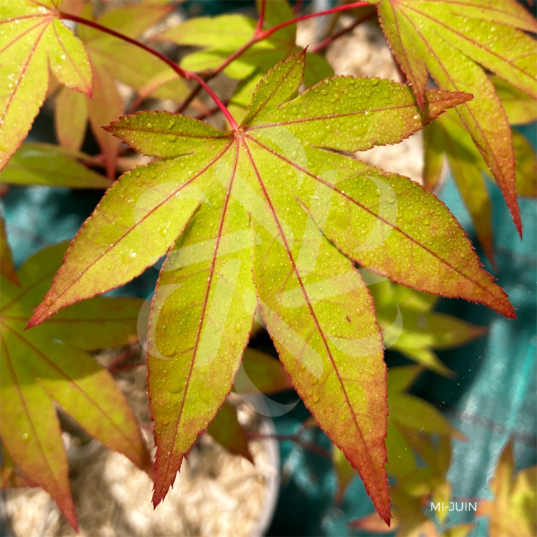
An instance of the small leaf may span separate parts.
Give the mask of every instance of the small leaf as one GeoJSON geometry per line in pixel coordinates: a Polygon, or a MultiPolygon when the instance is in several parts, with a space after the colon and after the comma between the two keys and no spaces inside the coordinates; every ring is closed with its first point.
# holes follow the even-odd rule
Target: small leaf
{"type": "Polygon", "coordinates": [[[102,128],[122,115],[124,111],[124,106],[123,101],[115,85],[113,76],[101,70],[96,69],[94,72],[94,89],[92,99],[88,101],[88,115],[92,131],[102,151],[106,164],[107,176],[112,180],[115,176],[116,161],[120,142],[102,128]]]}
{"type": "Polygon", "coordinates": [[[260,392],[264,394],[271,394],[280,392],[292,388],[292,383],[290,378],[284,370],[279,360],[267,354],[251,348],[246,348],[242,360],[242,367],[235,378],[234,385],[235,391],[241,395],[256,394],[260,392]]]}
{"type": "Polygon", "coordinates": [[[244,430],[238,420],[236,409],[225,401],[213,420],[209,425],[207,431],[217,443],[233,454],[242,456],[254,464],[253,458],[248,446],[248,441],[244,430]]]}
{"type": "Polygon", "coordinates": [[[494,86],[507,115],[510,124],[515,125],[531,123],[537,120],[537,100],[533,97],[513,86],[499,77],[491,74],[490,78],[494,86]]]}
{"type": "Polygon", "coordinates": [[[0,50],[2,54],[2,71],[8,82],[2,85],[0,92],[0,169],[3,169],[13,154],[19,147],[26,136],[45,98],[49,77],[49,67],[61,83],[70,88],[89,95],[92,91],[91,70],[87,54],[82,44],[64,24],[56,18],[58,2],[43,2],[37,3],[30,0],[0,0],[0,50]]]}
{"type": "Polygon", "coordinates": [[[106,189],[111,185],[110,181],[101,175],[89,169],[85,166],[77,162],[76,158],[90,158],[89,156],[79,153],[67,153],[57,146],[39,143],[25,143],[12,158],[2,173],[2,181],[7,184],[56,186],[76,188],[106,189]]]}
{"type": "Polygon", "coordinates": [[[518,195],[534,198],[537,197],[537,157],[531,144],[523,135],[516,131],[513,131],[513,140],[516,163],[517,167],[516,172],[516,178],[517,182],[516,186],[518,195]]]}

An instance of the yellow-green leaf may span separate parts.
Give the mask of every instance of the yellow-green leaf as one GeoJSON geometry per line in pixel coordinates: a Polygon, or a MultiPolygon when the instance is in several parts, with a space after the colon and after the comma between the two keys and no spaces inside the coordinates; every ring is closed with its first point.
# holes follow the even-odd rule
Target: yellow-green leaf
{"type": "Polygon", "coordinates": [[[66,151],[54,145],[39,143],[26,143],[15,153],[6,167],[2,172],[2,183],[18,185],[36,185],[53,186],[88,189],[106,189],[112,184],[107,178],[91,170],[76,160],[90,157],[81,153],[66,151]]]}
{"type": "Polygon", "coordinates": [[[480,0],[476,2],[448,0],[371,0],[378,8],[380,20],[387,38],[398,61],[413,86],[420,104],[423,102],[428,71],[441,88],[472,93],[474,98],[458,107],[457,112],[500,187],[519,233],[522,229],[515,188],[515,167],[511,135],[506,115],[494,87],[484,72],[483,67],[492,71],[515,87],[537,98],[537,42],[521,30],[537,32],[537,22],[516,0],[480,0]]]}
{"type": "Polygon", "coordinates": [[[0,88],[0,170],[4,167],[25,138],[45,98],[49,77],[49,66],[58,80],[67,87],[89,95],[92,91],[91,69],[88,57],[83,45],[74,35],[56,16],[60,1],[33,2],[32,0],[0,0],[0,53],[2,57],[2,75],[5,81],[0,88]]]}
{"type": "MultiPolygon", "coordinates": [[[[76,516],[69,486],[67,462],[54,403],[59,405],[92,435],[108,447],[122,453],[143,469],[149,472],[150,458],[135,417],[126,400],[109,373],[84,351],[61,340],[64,334],[61,330],[51,330],[45,325],[29,332],[24,330],[28,318],[43,292],[48,287],[65,250],[65,243],[41,251],[25,262],[17,273],[21,286],[17,287],[2,276],[1,296],[2,314],[0,325],[2,348],[2,371],[0,391],[1,436],[3,443],[16,465],[37,485],[49,492],[71,524],[76,528],[76,516]]],[[[68,328],[65,340],[79,341],[84,333],[88,338],[92,330],[97,341],[116,344],[126,344],[136,327],[137,316],[132,315],[128,321],[129,329],[110,337],[103,339],[96,329],[96,320],[103,324],[109,316],[113,321],[116,298],[107,303],[88,303],[89,323],[85,325],[85,319],[74,319],[80,332],[73,337],[68,328]]],[[[70,318],[67,309],[65,318],[70,318]]]]}
{"type": "Polygon", "coordinates": [[[148,340],[148,379],[157,446],[154,504],[161,502],[172,483],[183,459],[200,433],[208,427],[230,390],[250,333],[255,309],[259,305],[280,357],[297,390],[322,427],[359,472],[381,516],[389,521],[389,501],[385,468],[386,385],[381,338],[372,300],[352,259],[419,289],[480,301],[512,316],[512,309],[503,292],[482,269],[461,229],[442,203],[410,180],[381,172],[334,150],[364,149],[381,143],[395,143],[416,131],[447,108],[468,100],[468,95],[441,91],[427,91],[425,107],[421,110],[409,88],[393,82],[337,76],[295,97],[302,81],[304,52],[276,65],[258,85],[242,125],[234,131],[220,131],[191,118],[161,112],[134,114],[112,124],[108,130],[141,152],[164,159],[128,172],[112,187],[76,237],[51,288],[29,324],[35,326],[64,307],[124,283],[159,258],[178,235],[162,269],[153,303],[148,340]],[[421,218],[431,218],[432,226],[423,225],[421,218]],[[385,186],[395,195],[385,198],[385,186]],[[374,245],[367,239],[373,230],[374,245]]]}

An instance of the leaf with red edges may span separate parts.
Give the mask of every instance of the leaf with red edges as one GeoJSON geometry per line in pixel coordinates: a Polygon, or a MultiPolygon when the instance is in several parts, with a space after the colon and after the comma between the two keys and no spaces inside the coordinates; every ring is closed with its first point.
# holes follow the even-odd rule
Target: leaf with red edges
{"type": "Polygon", "coordinates": [[[377,6],[382,27],[396,57],[416,93],[419,103],[423,103],[428,71],[441,88],[472,93],[475,99],[458,106],[457,112],[502,191],[518,231],[522,235],[522,226],[516,197],[514,156],[510,130],[505,112],[499,100],[494,87],[482,69],[484,67],[532,97],[537,99],[537,42],[523,31],[537,32],[537,22],[516,0],[369,0],[377,6]]]}
{"type": "Polygon", "coordinates": [[[0,0],[0,47],[2,75],[5,80],[0,87],[0,170],[4,167],[25,138],[46,96],[49,77],[49,66],[58,80],[64,85],[87,95],[91,95],[92,89],[91,69],[87,54],[82,43],[58,18],[57,10],[62,0],[44,0],[40,2],[29,0],[0,0]]]}
{"type": "MultiPolygon", "coordinates": [[[[492,209],[489,193],[484,176],[495,180],[460,119],[453,111],[449,111],[424,129],[424,182],[427,189],[432,190],[439,183],[444,154],[447,158],[453,179],[473,221],[477,237],[487,257],[494,267],[493,234],[491,216],[492,209]]],[[[516,167],[516,193],[521,196],[535,197],[537,180],[537,162],[535,152],[526,138],[513,129],[512,137],[516,167]]],[[[513,114],[520,119],[521,114],[515,111],[517,105],[512,105],[513,114]]]]}
{"type": "Polygon", "coordinates": [[[16,466],[38,486],[42,487],[50,494],[73,527],[77,527],[76,516],[69,485],[67,461],[55,408],[55,402],[88,432],[106,446],[123,454],[143,470],[150,471],[151,461],[136,419],[125,398],[108,372],[99,366],[89,354],[71,344],[94,348],[128,343],[136,332],[137,314],[143,301],[131,299],[103,299],[99,302],[89,301],[84,313],[66,310],[65,315],[49,328],[46,324],[29,332],[24,330],[29,315],[43,293],[48,287],[65,251],[66,244],[61,244],[41,251],[25,262],[17,273],[21,286],[16,286],[2,276],[1,296],[2,314],[0,323],[2,372],[0,392],[1,436],[3,444],[16,466]],[[122,315],[120,326],[113,336],[109,333],[117,321],[116,312],[122,315]]]}
{"type": "Polygon", "coordinates": [[[296,97],[304,74],[304,52],[276,65],[258,85],[240,129],[228,133],[179,114],[144,112],[124,117],[108,130],[140,152],[162,159],[127,173],[111,188],[76,237],[51,288],[28,325],[35,326],[68,305],[123,284],[159,258],[175,242],[162,268],[153,302],[148,339],[148,383],[157,447],[154,504],[163,500],[183,460],[200,433],[206,429],[229,393],[251,330],[255,308],[259,305],[280,357],[297,390],[322,427],[359,472],[382,518],[389,520],[389,501],[385,468],[386,384],[381,337],[371,296],[352,261],[356,261],[409,286],[447,296],[457,296],[484,303],[510,316],[514,312],[504,293],[481,267],[462,229],[442,203],[410,180],[383,172],[335,151],[354,151],[385,143],[396,143],[421,128],[445,110],[469,99],[466,94],[427,90],[423,110],[408,87],[388,81],[343,77],[331,78],[296,97]]]}

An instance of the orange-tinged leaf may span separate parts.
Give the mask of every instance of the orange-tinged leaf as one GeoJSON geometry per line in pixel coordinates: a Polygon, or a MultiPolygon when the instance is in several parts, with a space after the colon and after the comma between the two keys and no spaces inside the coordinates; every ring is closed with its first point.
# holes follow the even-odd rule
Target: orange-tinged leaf
{"type": "Polygon", "coordinates": [[[230,452],[230,453],[241,456],[253,463],[253,458],[249,448],[245,432],[238,420],[236,408],[225,402],[217,413],[215,418],[209,425],[207,431],[213,438],[217,442],[230,452]]]}
{"type": "Polygon", "coordinates": [[[0,489],[13,488],[35,487],[35,484],[17,468],[13,460],[7,451],[2,446],[1,453],[0,480],[0,489]]]}
{"type": "Polygon", "coordinates": [[[424,68],[429,72],[441,88],[472,93],[475,99],[458,107],[457,111],[501,189],[520,235],[522,230],[515,189],[515,169],[511,136],[505,112],[492,85],[481,66],[491,70],[517,88],[537,97],[537,42],[520,30],[537,31],[537,23],[532,16],[513,0],[496,0],[489,2],[418,0],[378,0],[380,18],[387,38],[399,63],[409,78],[421,103],[425,89],[424,68]]]}
{"type": "Polygon", "coordinates": [[[3,217],[0,213],[0,273],[10,280],[12,282],[17,285],[19,284],[15,269],[13,263],[11,251],[8,241],[7,236],[5,222],[3,217]]]}
{"type": "MultiPolygon", "coordinates": [[[[76,517],[69,488],[67,462],[53,400],[57,403],[92,435],[108,447],[122,453],[143,470],[150,470],[150,458],[135,417],[126,400],[109,373],[98,365],[92,357],[85,352],[58,339],[63,335],[61,330],[49,331],[46,325],[30,332],[23,331],[29,315],[44,290],[48,287],[65,250],[65,243],[40,251],[22,265],[18,272],[21,287],[15,287],[8,280],[2,279],[2,315],[1,319],[2,355],[1,405],[2,441],[16,464],[35,484],[44,488],[57,502],[70,523],[76,528],[76,517]]],[[[95,340],[108,343],[125,344],[135,329],[137,317],[133,315],[129,321],[130,327],[111,338],[99,334],[94,321],[97,315],[101,323],[108,317],[114,317],[103,302],[97,303],[87,303],[92,319],[86,327],[84,318],[77,323],[80,333],[70,337],[76,341],[93,330],[95,340]]],[[[108,299],[113,312],[115,299],[108,299]]]]}
{"type": "Polygon", "coordinates": [[[115,178],[116,161],[119,149],[120,142],[102,128],[123,114],[124,110],[124,106],[123,101],[115,85],[113,77],[107,73],[94,68],[94,88],[92,99],[87,101],[89,121],[92,131],[99,145],[104,156],[108,178],[115,178]]]}
{"type": "Polygon", "coordinates": [[[108,130],[141,152],[164,159],[128,172],[110,189],[74,241],[49,292],[29,324],[35,326],[69,304],[123,284],[163,254],[175,237],[179,235],[162,268],[153,304],[148,340],[148,380],[157,447],[154,504],[163,500],[183,460],[199,434],[205,430],[228,395],[250,334],[255,308],[259,304],[281,359],[297,390],[322,427],[359,472],[382,518],[389,521],[390,509],[385,468],[386,384],[381,337],[372,300],[358,270],[344,253],[416,287],[479,301],[512,315],[512,309],[504,294],[481,268],[462,230],[441,202],[407,179],[387,174],[331,150],[365,149],[379,143],[394,143],[420,129],[447,108],[468,100],[468,94],[427,91],[425,108],[421,110],[409,88],[389,81],[343,77],[332,78],[294,98],[302,81],[304,52],[276,65],[258,85],[242,126],[233,132],[221,131],[185,116],[162,113],[137,113],[112,124],[108,130]],[[384,184],[394,192],[401,211],[392,220],[392,204],[384,198],[384,184]],[[349,235],[348,213],[353,216],[352,233],[360,242],[347,250],[349,235]],[[374,249],[359,248],[373,229],[374,249]],[[432,227],[416,221],[418,213],[433,220],[432,227]],[[356,207],[347,201],[358,192],[356,207]],[[412,255],[417,261],[405,268],[412,255]]]}
{"type": "Polygon", "coordinates": [[[3,443],[17,465],[26,473],[31,475],[36,485],[43,487],[58,504],[62,512],[72,526],[77,528],[76,515],[69,484],[67,461],[61,438],[61,432],[53,403],[42,387],[36,382],[33,373],[21,357],[10,353],[10,340],[5,337],[13,334],[2,326],[2,351],[0,355],[2,374],[0,381],[0,413],[2,425],[0,431],[3,443]]]}
{"type": "Polygon", "coordinates": [[[82,44],[64,24],[56,18],[58,2],[34,2],[30,0],[1,0],[0,5],[0,53],[2,57],[2,72],[8,81],[0,87],[0,169],[4,168],[12,154],[16,151],[26,136],[45,98],[49,77],[49,67],[60,82],[70,88],[89,95],[92,91],[91,70],[87,54],[82,44]]]}
{"type": "Polygon", "coordinates": [[[81,149],[85,137],[88,115],[88,107],[86,97],[79,93],[63,87],[59,92],[56,100],[55,127],[58,140],[61,146],[71,150],[77,151],[81,149]]]}

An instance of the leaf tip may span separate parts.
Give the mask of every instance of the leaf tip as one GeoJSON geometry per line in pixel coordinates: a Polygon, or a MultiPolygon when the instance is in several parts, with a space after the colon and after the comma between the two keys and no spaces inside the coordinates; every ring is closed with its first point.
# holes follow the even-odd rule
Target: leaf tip
{"type": "Polygon", "coordinates": [[[43,302],[35,309],[33,314],[26,326],[24,330],[29,329],[39,325],[44,322],[47,318],[51,316],[51,314],[49,310],[49,306],[46,301],[46,298],[44,302],[43,302]]]}

